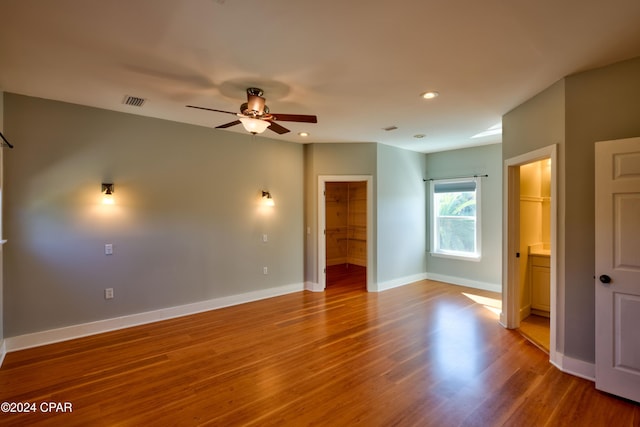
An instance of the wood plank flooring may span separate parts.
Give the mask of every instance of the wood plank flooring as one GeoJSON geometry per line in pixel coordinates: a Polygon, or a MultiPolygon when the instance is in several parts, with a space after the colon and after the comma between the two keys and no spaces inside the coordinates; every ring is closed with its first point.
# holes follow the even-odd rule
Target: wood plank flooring
{"type": "Polygon", "coordinates": [[[341,286],[349,286],[353,289],[361,289],[366,290],[366,267],[350,264],[339,264],[326,267],[326,288],[333,288],[341,286]]]}
{"type": "Polygon", "coordinates": [[[0,402],[71,402],[73,413],[0,413],[1,426],[47,425],[82,426],[303,426],[308,425],[355,426],[640,426],[640,406],[596,391],[591,382],[559,372],[548,361],[548,356],[516,332],[503,329],[498,323],[496,314],[462,293],[497,299],[496,294],[426,280],[380,293],[366,293],[359,284],[350,286],[330,286],[325,293],[301,292],[261,301],[8,354],[0,371],[0,402]]]}
{"type": "Polygon", "coordinates": [[[519,332],[534,343],[543,349],[548,354],[550,350],[550,318],[532,314],[520,322],[519,332]]]}

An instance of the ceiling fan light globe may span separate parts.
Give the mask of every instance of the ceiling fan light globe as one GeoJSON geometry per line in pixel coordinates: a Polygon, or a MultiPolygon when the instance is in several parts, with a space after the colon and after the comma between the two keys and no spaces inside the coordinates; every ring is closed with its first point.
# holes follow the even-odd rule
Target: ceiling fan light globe
{"type": "Polygon", "coordinates": [[[245,117],[239,119],[245,129],[249,132],[253,134],[257,134],[262,133],[269,127],[271,123],[263,120],[245,117]]]}

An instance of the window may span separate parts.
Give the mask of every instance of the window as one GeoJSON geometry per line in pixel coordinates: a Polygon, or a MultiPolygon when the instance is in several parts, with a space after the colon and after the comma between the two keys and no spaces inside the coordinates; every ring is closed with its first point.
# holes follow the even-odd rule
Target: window
{"type": "Polygon", "coordinates": [[[464,179],[440,180],[431,181],[432,229],[431,251],[433,255],[478,260],[480,256],[480,235],[479,231],[480,217],[479,213],[480,187],[480,180],[476,178],[466,178],[464,179]]]}

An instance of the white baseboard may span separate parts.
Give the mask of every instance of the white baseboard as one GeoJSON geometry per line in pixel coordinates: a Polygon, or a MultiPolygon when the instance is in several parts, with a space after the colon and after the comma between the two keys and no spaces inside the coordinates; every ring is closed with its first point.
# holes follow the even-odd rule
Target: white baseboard
{"type": "Polygon", "coordinates": [[[503,311],[501,311],[499,315],[499,324],[506,329],[508,329],[507,323],[506,321],[506,317],[503,311]]]}
{"type": "Polygon", "coordinates": [[[434,273],[427,273],[427,279],[432,280],[444,282],[451,284],[468,287],[490,291],[500,293],[502,292],[502,285],[498,284],[483,282],[478,281],[470,279],[438,274],[434,273]]]}
{"type": "Polygon", "coordinates": [[[322,292],[325,290],[320,284],[313,282],[306,281],[304,285],[304,289],[313,292],[322,292]]]}
{"type": "Polygon", "coordinates": [[[398,287],[413,283],[419,281],[427,279],[427,273],[421,273],[413,275],[407,276],[383,282],[378,282],[377,287],[373,292],[379,292],[398,287]]]}
{"type": "Polygon", "coordinates": [[[183,316],[259,300],[301,291],[305,290],[304,285],[300,283],[255,291],[188,304],[114,318],[38,332],[12,337],[6,337],[2,346],[3,353],[15,351],[97,334],[125,328],[183,316]]]}
{"type": "Polygon", "coordinates": [[[556,352],[556,356],[554,360],[550,360],[551,363],[563,372],[585,379],[590,381],[595,382],[595,364],[566,356],[560,352],[556,352]]]}

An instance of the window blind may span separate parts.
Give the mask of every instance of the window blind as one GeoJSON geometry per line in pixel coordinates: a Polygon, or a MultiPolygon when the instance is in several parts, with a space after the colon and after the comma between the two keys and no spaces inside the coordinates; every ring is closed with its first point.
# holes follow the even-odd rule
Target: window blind
{"type": "Polygon", "coordinates": [[[440,193],[463,192],[471,192],[476,190],[476,183],[475,178],[474,180],[464,181],[438,181],[434,182],[434,193],[440,193]]]}

